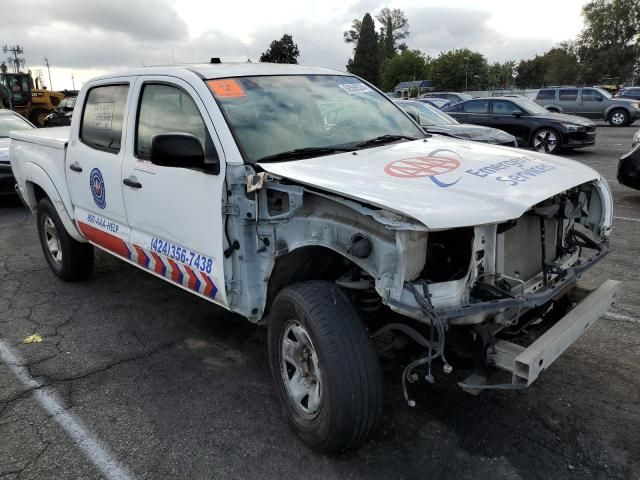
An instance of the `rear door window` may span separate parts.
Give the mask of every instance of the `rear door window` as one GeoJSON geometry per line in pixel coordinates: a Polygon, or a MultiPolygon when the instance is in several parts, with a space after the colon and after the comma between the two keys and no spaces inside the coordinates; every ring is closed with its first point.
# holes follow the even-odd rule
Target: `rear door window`
{"type": "Polygon", "coordinates": [[[539,100],[555,100],[555,90],[553,89],[543,89],[538,92],[536,99],[539,100]]]}
{"type": "Polygon", "coordinates": [[[469,113],[484,114],[488,113],[488,107],[489,103],[488,100],[475,100],[467,102],[463,106],[463,110],[465,113],[469,113]]]}
{"type": "Polygon", "coordinates": [[[123,121],[129,85],[106,85],[92,88],[87,95],[83,111],[80,134],[80,140],[89,147],[116,154],[120,151],[122,136],[123,121]]]}
{"type": "Polygon", "coordinates": [[[559,100],[562,101],[576,101],[578,96],[578,89],[561,89],[559,92],[559,100]]]}
{"type": "Polygon", "coordinates": [[[593,89],[583,89],[582,92],[582,100],[585,101],[597,101],[602,100],[603,96],[597,91],[593,89]]]}

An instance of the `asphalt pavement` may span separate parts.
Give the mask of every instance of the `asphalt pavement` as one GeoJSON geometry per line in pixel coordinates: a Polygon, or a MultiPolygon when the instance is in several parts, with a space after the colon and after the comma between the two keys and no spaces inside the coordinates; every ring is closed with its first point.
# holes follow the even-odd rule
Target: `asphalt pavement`
{"type": "Polygon", "coordinates": [[[384,423],[372,440],[356,452],[335,456],[318,455],[303,447],[285,426],[267,364],[266,331],[99,251],[94,276],[86,283],[66,284],[55,278],[46,265],[38,243],[34,219],[15,199],[0,199],[0,358],[0,463],[0,479],[186,478],[348,479],[640,479],[640,192],[619,185],[614,178],[618,157],[629,149],[634,128],[598,127],[597,146],[565,154],[600,171],[612,187],[616,206],[611,254],[584,279],[592,285],[609,278],[622,281],[622,290],[611,312],[598,322],[526,391],[490,391],[475,397],[462,392],[451,377],[436,372],[436,383],[415,389],[416,408],[404,404],[397,367],[386,369],[384,423]],[[42,336],[42,342],[22,344],[32,333],[42,336]]]}

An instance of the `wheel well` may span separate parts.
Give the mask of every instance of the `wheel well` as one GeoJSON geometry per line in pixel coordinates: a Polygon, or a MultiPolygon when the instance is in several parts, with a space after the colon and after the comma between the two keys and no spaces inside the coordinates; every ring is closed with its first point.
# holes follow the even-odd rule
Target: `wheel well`
{"type": "Polygon", "coordinates": [[[273,300],[279,291],[289,285],[311,280],[318,280],[335,281],[346,272],[356,266],[349,259],[326,247],[313,246],[299,248],[277,258],[273,269],[269,278],[266,309],[268,310],[273,300]]]}
{"type": "Polygon", "coordinates": [[[34,183],[32,183],[35,201],[36,201],[36,207],[38,203],[39,204],[40,200],[41,200],[48,197],[44,190],[38,185],[34,183]]]}
{"type": "Polygon", "coordinates": [[[627,116],[628,117],[630,116],[628,111],[623,107],[618,106],[611,109],[608,115],[608,118],[610,118],[615,112],[620,111],[624,112],[627,116]]]}

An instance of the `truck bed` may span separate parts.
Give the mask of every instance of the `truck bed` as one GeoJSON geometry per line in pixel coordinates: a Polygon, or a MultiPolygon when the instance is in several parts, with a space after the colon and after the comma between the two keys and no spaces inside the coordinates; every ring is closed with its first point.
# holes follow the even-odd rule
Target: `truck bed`
{"type": "Polygon", "coordinates": [[[31,143],[59,149],[64,149],[69,140],[70,130],[69,126],[62,127],[44,128],[32,130],[13,131],[9,134],[12,139],[19,140],[23,142],[31,143]]]}

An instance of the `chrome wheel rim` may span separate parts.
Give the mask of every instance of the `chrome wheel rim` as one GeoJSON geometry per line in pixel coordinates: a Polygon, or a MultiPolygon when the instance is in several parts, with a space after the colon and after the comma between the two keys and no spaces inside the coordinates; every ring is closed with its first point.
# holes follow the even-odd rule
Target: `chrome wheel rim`
{"type": "Polygon", "coordinates": [[[542,130],[535,135],[534,142],[534,147],[536,151],[546,153],[551,153],[556,150],[557,146],[557,138],[554,132],[547,130],[542,130]]]}
{"type": "Polygon", "coordinates": [[[281,376],[289,399],[298,413],[303,417],[310,420],[318,416],[322,402],[322,378],[316,350],[305,328],[295,320],[290,320],[285,325],[280,340],[281,351],[280,360],[281,376]]]}
{"type": "Polygon", "coordinates": [[[612,114],[611,119],[612,123],[616,125],[620,125],[624,124],[625,120],[625,115],[621,112],[617,112],[612,114]]]}
{"type": "Polygon", "coordinates": [[[50,258],[59,266],[62,262],[62,252],[60,240],[54,223],[50,216],[45,216],[43,224],[45,241],[50,258]]]}

